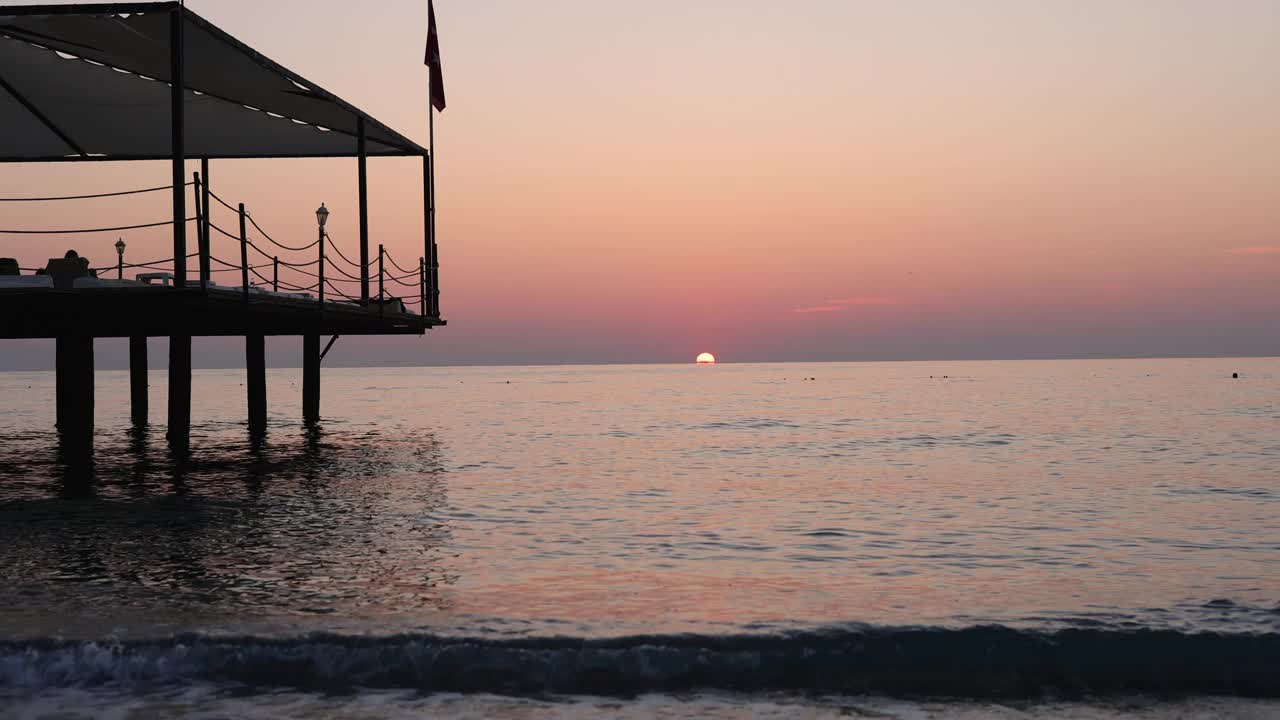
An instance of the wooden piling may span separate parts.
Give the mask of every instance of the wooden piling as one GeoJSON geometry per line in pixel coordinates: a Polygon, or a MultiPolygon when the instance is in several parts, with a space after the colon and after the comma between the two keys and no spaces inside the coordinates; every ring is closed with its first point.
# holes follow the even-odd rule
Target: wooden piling
{"type": "Polygon", "coordinates": [[[168,437],[170,444],[178,448],[184,448],[189,444],[191,413],[191,381],[192,337],[187,336],[170,336],[169,341],[168,437]]]}
{"type": "Polygon", "coordinates": [[[86,449],[92,446],[94,411],[94,356],[93,337],[85,335],[59,336],[56,340],[56,399],[57,427],[64,445],[73,446],[79,449],[86,449]]]}
{"type": "Polygon", "coordinates": [[[149,402],[148,355],[147,338],[143,336],[129,337],[130,387],[131,409],[131,418],[134,426],[144,426],[148,424],[149,402]]]}
{"type": "Polygon", "coordinates": [[[308,334],[303,336],[303,409],[304,421],[309,422],[319,420],[320,416],[320,336],[316,334],[308,334]]]}
{"type": "Polygon", "coordinates": [[[267,425],[267,404],[265,370],[265,339],[263,335],[247,335],[246,340],[246,352],[248,419],[250,433],[257,434],[265,432],[267,425]]]}

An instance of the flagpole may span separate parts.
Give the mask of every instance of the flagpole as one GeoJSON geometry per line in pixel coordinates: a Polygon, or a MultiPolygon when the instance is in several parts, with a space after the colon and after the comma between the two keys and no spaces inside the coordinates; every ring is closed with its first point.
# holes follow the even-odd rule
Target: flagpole
{"type": "Polygon", "coordinates": [[[430,304],[434,318],[440,316],[439,297],[439,273],[438,246],[436,237],[435,169],[434,118],[438,94],[440,110],[445,106],[442,72],[440,67],[439,44],[436,27],[433,3],[428,0],[428,25],[427,48],[425,62],[429,69],[428,82],[428,147],[424,165],[424,201],[426,205],[425,229],[426,233],[426,259],[431,291],[430,304]]]}
{"type": "Polygon", "coordinates": [[[434,117],[435,111],[431,96],[430,86],[431,82],[428,77],[429,92],[428,97],[429,133],[428,144],[428,171],[430,183],[429,197],[431,238],[431,245],[429,249],[430,275],[432,286],[432,307],[434,311],[434,315],[439,316],[438,260],[436,236],[435,169],[434,128],[434,117]]]}

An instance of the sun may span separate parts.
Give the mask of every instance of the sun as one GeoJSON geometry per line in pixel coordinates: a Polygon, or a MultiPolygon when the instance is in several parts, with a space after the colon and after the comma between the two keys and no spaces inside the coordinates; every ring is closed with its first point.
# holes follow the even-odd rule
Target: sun
{"type": "Polygon", "coordinates": [[[712,365],[717,363],[716,359],[714,355],[710,353],[704,352],[697,356],[696,363],[700,365],[712,365]]]}

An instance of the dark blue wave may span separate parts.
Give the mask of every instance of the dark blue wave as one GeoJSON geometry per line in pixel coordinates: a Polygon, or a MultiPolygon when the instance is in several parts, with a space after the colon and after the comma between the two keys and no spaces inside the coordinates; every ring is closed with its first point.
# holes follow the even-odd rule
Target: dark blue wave
{"type": "Polygon", "coordinates": [[[286,639],[180,636],[164,640],[99,643],[46,640],[0,643],[0,688],[14,689],[119,687],[145,689],[199,682],[233,683],[253,687],[333,691],[360,688],[523,694],[542,693],[622,695],[700,690],[854,693],[981,698],[1067,697],[1121,693],[1224,694],[1252,697],[1280,697],[1280,634],[1190,634],[1169,630],[1068,629],[1055,632],[1034,632],[994,626],[952,630],[929,628],[860,628],[779,635],[639,636],[608,639],[556,638],[489,639],[415,635],[368,637],[317,635],[286,639]]]}

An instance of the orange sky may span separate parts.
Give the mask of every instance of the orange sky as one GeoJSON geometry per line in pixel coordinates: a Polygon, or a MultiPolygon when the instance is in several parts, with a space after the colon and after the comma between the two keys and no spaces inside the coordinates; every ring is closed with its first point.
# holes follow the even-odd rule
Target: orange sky
{"type": "MultiPolygon", "coordinates": [[[[1019,1],[879,0],[652,0],[641,4],[582,0],[438,0],[450,108],[437,122],[443,308],[451,326],[427,337],[336,345],[334,363],[688,361],[705,349],[728,361],[1280,353],[1280,3],[1264,0],[1019,1]]],[[[375,4],[310,0],[190,0],[189,6],[238,37],[416,139],[425,136],[424,0],[381,0],[375,4]]],[[[212,182],[227,199],[244,200],[272,234],[310,238],[319,201],[333,209],[332,235],[347,250],[355,243],[355,161],[215,162],[212,182]]],[[[421,254],[420,165],[411,159],[371,162],[372,240],[413,261],[421,254]]],[[[168,170],[158,163],[0,167],[0,195],[163,184],[168,170]]],[[[35,207],[6,208],[2,226],[163,218],[165,200],[63,207],[55,218],[35,207]]],[[[44,240],[0,237],[0,255],[17,255],[26,266],[62,252],[44,240]]],[[[169,255],[162,231],[128,236],[132,260],[169,255]]],[[[80,252],[110,263],[112,236],[76,241],[80,252]]],[[[237,364],[235,343],[208,341],[206,363],[237,364]]],[[[15,344],[18,356],[38,356],[43,346],[15,344]]]]}

